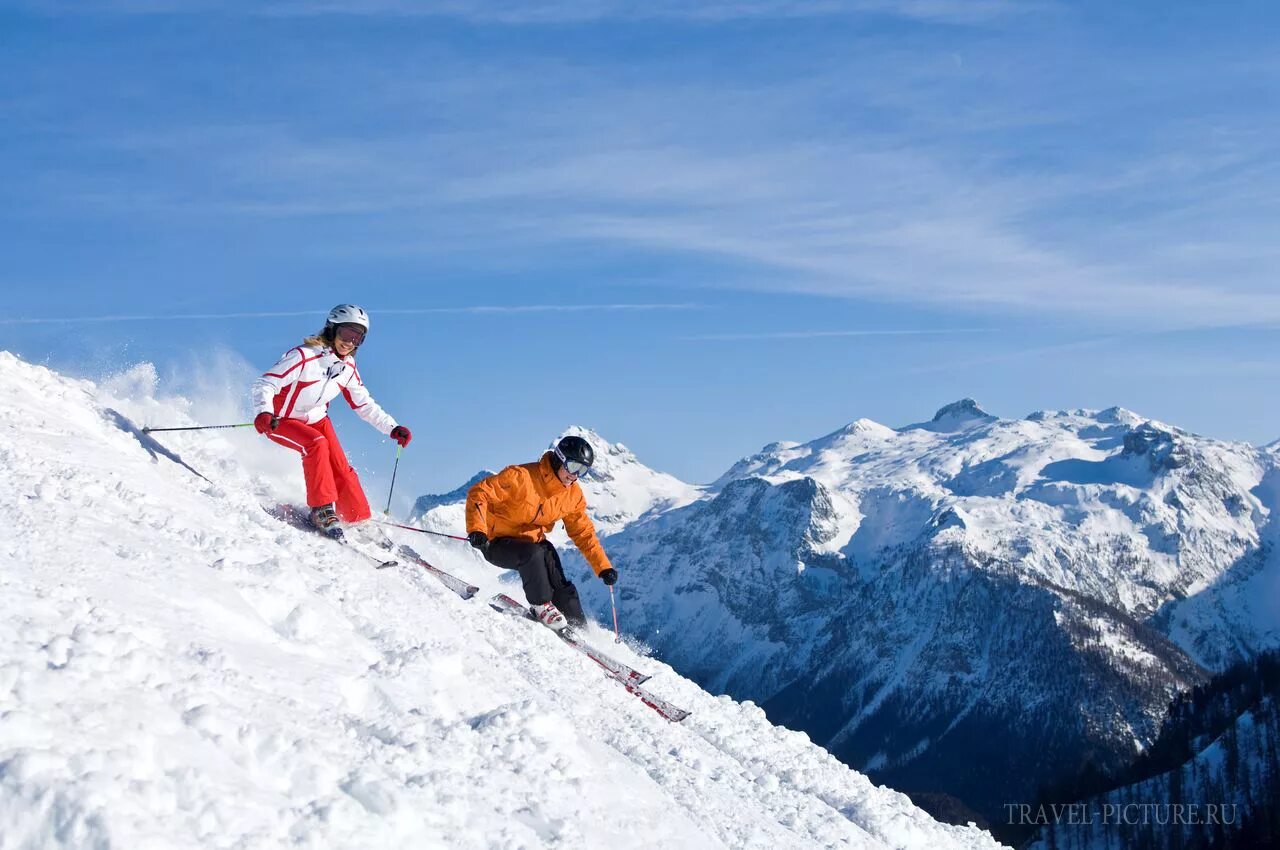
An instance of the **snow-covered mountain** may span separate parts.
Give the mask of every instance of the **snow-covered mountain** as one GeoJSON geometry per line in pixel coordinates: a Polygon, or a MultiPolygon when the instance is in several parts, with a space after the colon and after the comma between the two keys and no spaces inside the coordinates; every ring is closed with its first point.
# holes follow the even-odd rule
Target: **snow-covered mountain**
{"type": "Polygon", "coordinates": [[[474,484],[494,473],[490,470],[481,470],[474,475],[464,484],[448,493],[423,495],[416,499],[409,517],[409,522],[429,531],[452,535],[465,536],[465,500],[468,492],[474,484]]]}
{"type": "MultiPolygon", "coordinates": [[[[0,543],[0,848],[423,847],[993,847],[993,839],[976,829],[939,825],[893,790],[878,788],[796,733],[776,728],[756,706],[709,695],[656,659],[611,645],[620,657],[654,675],[653,690],[695,712],[680,726],[667,723],[548,632],[451,595],[421,569],[375,569],[351,550],[275,521],[261,505],[299,496],[297,459],[244,430],[147,436],[138,427],[237,413],[155,395],[154,371],[142,367],[101,386],[70,380],[0,351],[0,462],[2,469],[0,543]]],[[[413,539],[430,560],[480,585],[486,594],[509,588],[465,546],[413,539]]]]}
{"type": "Polygon", "coordinates": [[[465,501],[466,495],[472,486],[487,477],[493,475],[495,471],[486,469],[478,472],[465,483],[449,493],[424,495],[416,499],[410,514],[411,519],[417,519],[437,508],[445,506],[461,504],[465,501]]]}
{"type": "MultiPolygon", "coordinates": [[[[1121,409],[1039,412],[1019,421],[996,418],[968,399],[943,407],[931,421],[896,429],[863,419],[810,443],[774,443],[734,465],[700,500],[632,524],[606,542],[624,578],[619,587],[625,625],[684,673],[710,688],[762,703],[775,720],[808,733],[848,763],[906,790],[949,792],[994,818],[1003,803],[1030,799],[1038,784],[1074,770],[1089,756],[1107,766],[1122,763],[1155,735],[1169,699],[1215,671],[1280,641],[1280,560],[1274,557],[1280,467],[1275,452],[1201,437],[1121,409]]],[[[608,599],[589,581],[583,589],[597,611],[608,599]]]]}
{"type": "Polygon", "coordinates": [[[610,443],[593,431],[574,425],[550,443],[549,448],[565,436],[573,435],[585,438],[595,448],[596,458],[590,473],[581,480],[593,520],[602,535],[612,534],[637,521],[642,521],[651,515],[683,506],[703,497],[704,488],[686,483],[667,473],[656,471],[641,463],[627,447],[620,443],[610,443]]]}

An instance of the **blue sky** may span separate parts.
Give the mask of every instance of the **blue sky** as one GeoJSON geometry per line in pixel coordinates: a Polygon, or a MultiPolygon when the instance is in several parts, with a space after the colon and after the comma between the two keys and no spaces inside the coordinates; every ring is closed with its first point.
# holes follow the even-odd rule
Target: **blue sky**
{"type": "MultiPolygon", "coordinates": [[[[809,440],[862,416],[897,426],[927,418],[942,404],[969,395],[997,414],[1118,405],[1213,436],[1265,443],[1280,436],[1280,242],[1279,11],[1271,4],[723,0],[718,2],[296,0],[282,3],[119,0],[0,2],[0,280],[6,349],[89,378],[153,360],[175,393],[229,358],[260,372],[342,300],[364,304],[375,324],[359,362],[375,397],[416,432],[402,469],[408,493],[451,489],[479,468],[527,459],[568,423],[586,424],[685,480],[710,481],[740,456],[776,439],[809,440]]],[[[338,412],[339,429],[361,467],[389,466],[390,450],[366,425],[338,412]]]]}

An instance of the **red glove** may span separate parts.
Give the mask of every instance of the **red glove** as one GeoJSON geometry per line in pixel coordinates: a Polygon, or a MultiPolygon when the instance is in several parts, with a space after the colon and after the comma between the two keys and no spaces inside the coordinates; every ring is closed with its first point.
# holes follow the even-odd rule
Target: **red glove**
{"type": "Polygon", "coordinates": [[[258,433],[266,435],[275,430],[278,424],[278,418],[273,414],[269,412],[262,412],[256,416],[253,424],[258,433]]]}
{"type": "Polygon", "coordinates": [[[402,425],[398,425],[390,432],[390,437],[396,441],[402,448],[407,446],[411,441],[412,437],[410,430],[406,427],[402,425]]]}

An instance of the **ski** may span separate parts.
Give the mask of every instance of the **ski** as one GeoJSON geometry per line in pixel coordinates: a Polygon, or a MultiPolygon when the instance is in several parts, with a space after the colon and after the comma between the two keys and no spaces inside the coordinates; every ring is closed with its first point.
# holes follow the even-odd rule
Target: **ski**
{"type": "MultiPolygon", "coordinates": [[[[650,677],[635,670],[627,665],[613,659],[578,638],[569,628],[554,632],[565,642],[594,661],[620,682],[637,686],[647,681],[650,677]]],[[[489,604],[497,611],[526,619],[535,620],[528,607],[505,594],[499,594],[491,598],[489,604]]]]}
{"type": "Polygon", "coordinates": [[[665,700],[653,694],[646,689],[637,684],[618,679],[630,693],[637,697],[646,705],[653,709],[670,722],[678,723],[690,716],[691,712],[677,707],[665,700]]]}
{"type": "Polygon", "coordinates": [[[274,518],[301,531],[306,531],[344,546],[354,551],[372,562],[378,570],[398,566],[398,561],[383,558],[366,551],[353,541],[343,538],[330,538],[311,525],[308,519],[298,508],[288,504],[283,504],[273,507],[264,507],[265,511],[274,518]]]}
{"type": "Polygon", "coordinates": [[[466,601],[479,593],[479,588],[454,575],[439,568],[427,561],[415,550],[406,544],[397,543],[380,524],[367,526],[378,539],[373,543],[381,548],[391,551],[400,557],[419,566],[435,577],[443,584],[466,601]]]}
{"type": "Polygon", "coordinates": [[[470,599],[478,593],[480,589],[453,575],[430,564],[407,545],[401,544],[397,550],[397,554],[409,561],[421,567],[434,576],[443,584],[465,600],[470,599]]]}

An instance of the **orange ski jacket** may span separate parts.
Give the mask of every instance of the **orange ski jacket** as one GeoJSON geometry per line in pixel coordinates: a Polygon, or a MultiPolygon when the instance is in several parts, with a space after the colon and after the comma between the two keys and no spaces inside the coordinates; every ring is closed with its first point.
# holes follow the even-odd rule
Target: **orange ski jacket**
{"type": "Polygon", "coordinates": [[[491,538],[513,538],[540,543],[561,519],[570,537],[597,575],[612,567],[586,511],[585,498],[577,481],[568,486],[562,484],[550,463],[551,453],[547,452],[539,462],[511,466],[478,482],[469,490],[466,505],[466,527],[468,534],[479,531],[491,538]]]}

